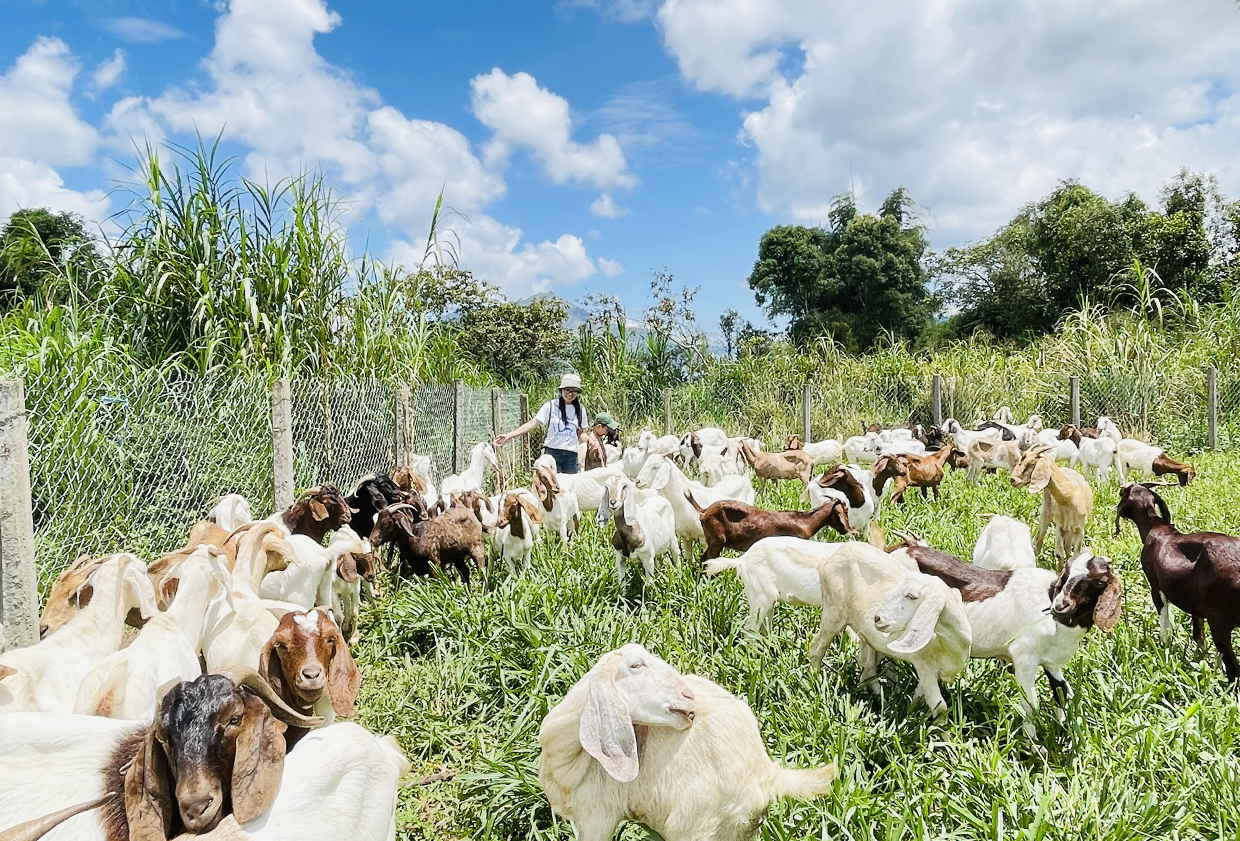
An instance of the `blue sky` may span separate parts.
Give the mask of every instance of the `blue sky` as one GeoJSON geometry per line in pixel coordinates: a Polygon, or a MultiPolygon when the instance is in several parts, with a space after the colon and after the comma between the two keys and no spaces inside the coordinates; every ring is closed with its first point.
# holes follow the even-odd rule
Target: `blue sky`
{"type": "Polygon", "coordinates": [[[22,206],[49,205],[103,220],[124,200],[109,191],[145,136],[181,142],[221,131],[244,174],[277,176],[320,167],[357,208],[352,234],[384,258],[409,263],[419,254],[434,196],[445,183],[466,264],[517,298],[545,289],[573,300],[592,290],[618,294],[636,316],[644,303],[650,268],[668,268],[680,282],[702,286],[700,321],[709,328],[726,306],[761,319],[745,283],[762,232],[775,223],[820,223],[832,196],[852,186],[869,210],[894,186],[908,186],[939,249],[983,236],[1064,178],[1077,178],[1112,197],[1132,188],[1153,201],[1159,185],[1184,165],[1215,172],[1229,195],[1240,193],[1234,153],[1240,135],[1240,9],[1226,0],[1043,0],[843,3],[832,0],[559,0],[555,2],[368,3],[317,0],[9,1],[0,40],[0,218],[22,206]]]}

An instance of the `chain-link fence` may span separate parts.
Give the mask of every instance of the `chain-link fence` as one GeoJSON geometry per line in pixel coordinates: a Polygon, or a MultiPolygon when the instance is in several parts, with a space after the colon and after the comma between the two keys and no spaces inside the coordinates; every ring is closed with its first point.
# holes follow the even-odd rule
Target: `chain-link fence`
{"type": "Polygon", "coordinates": [[[303,379],[292,381],[291,387],[295,485],[300,488],[331,483],[345,492],[367,473],[389,471],[396,463],[396,408],[397,390],[385,383],[373,380],[351,379],[330,381],[303,379]]]}

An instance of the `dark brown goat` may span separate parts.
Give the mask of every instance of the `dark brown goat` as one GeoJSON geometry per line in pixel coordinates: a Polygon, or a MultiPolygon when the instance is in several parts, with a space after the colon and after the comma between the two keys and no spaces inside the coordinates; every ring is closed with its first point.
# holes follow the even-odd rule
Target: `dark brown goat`
{"type": "Polygon", "coordinates": [[[904,494],[908,487],[920,487],[923,500],[927,495],[927,489],[932,489],[936,500],[940,499],[940,484],[944,477],[944,469],[953,451],[952,446],[944,446],[936,452],[923,456],[908,454],[889,454],[881,456],[872,467],[874,492],[881,497],[887,480],[894,480],[894,488],[891,499],[892,503],[902,503],[904,494]]]}
{"type": "Polygon", "coordinates": [[[844,494],[852,508],[861,508],[866,502],[865,491],[854,476],[843,465],[839,465],[834,468],[825,472],[816,480],[819,486],[825,489],[834,489],[844,494]]]}
{"type": "Polygon", "coordinates": [[[1174,605],[1192,616],[1194,639],[1201,645],[1204,640],[1204,623],[1208,621],[1213,641],[1223,660],[1228,681],[1240,681],[1240,669],[1230,636],[1240,622],[1240,538],[1213,532],[1182,533],[1172,524],[1170,511],[1164,500],[1148,485],[1128,484],[1121,489],[1114,530],[1119,535],[1121,517],[1129,519],[1136,525],[1143,543],[1141,565],[1151,588],[1153,604],[1160,617],[1162,637],[1165,642],[1170,630],[1169,605],[1174,605]]]}
{"type": "Polygon", "coordinates": [[[1098,438],[1098,430],[1095,428],[1079,428],[1076,426],[1069,424],[1062,427],[1058,436],[1058,440],[1072,440],[1074,444],[1079,446],[1082,438],[1098,438]]]}
{"type": "Polygon", "coordinates": [[[350,523],[356,511],[346,501],[344,497],[336,487],[329,485],[312,487],[303,492],[293,504],[281,514],[281,520],[291,534],[306,535],[320,544],[328,532],[335,531],[350,523]]]}
{"type": "Polygon", "coordinates": [[[388,543],[394,543],[398,549],[399,564],[398,571],[404,576],[416,575],[427,576],[436,575],[449,564],[455,566],[463,582],[469,583],[471,565],[480,570],[484,568],[485,558],[482,547],[482,527],[476,514],[467,508],[453,507],[429,521],[419,520],[417,509],[407,504],[399,504],[387,508],[380,512],[370,536],[371,543],[376,548],[388,543]]]}
{"type": "Polygon", "coordinates": [[[684,495],[698,512],[704,534],[705,548],[701,558],[703,562],[717,558],[725,548],[744,552],[760,539],[771,536],[790,536],[808,539],[828,525],[843,535],[855,534],[848,521],[848,507],[843,500],[833,499],[810,511],[773,511],[759,508],[740,501],[728,499],[718,501],[703,509],[696,501],[688,489],[684,495]]]}
{"type": "MultiPolygon", "coordinates": [[[[292,611],[284,615],[260,654],[260,674],[288,706],[306,716],[324,712],[321,702],[326,701],[337,716],[351,718],[357,714],[355,703],[362,679],[340,629],[325,608],[315,608],[309,611],[292,611]]],[[[290,749],[310,730],[291,725],[285,733],[286,746],[290,749]]]]}
{"type": "Polygon", "coordinates": [[[933,575],[943,580],[950,587],[960,591],[963,602],[983,601],[998,595],[1007,586],[1013,572],[988,569],[964,561],[946,552],[926,546],[912,539],[907,539],[905,543],[888,548],[888,553],[903,548],[922,573],[933,575]]]}
{"type": "Polygon", "coordinates": [[[1157,476],[1171,475],[1175,476],[1180,486],[1187,486],[1195,477],[1195,468],[1190,464],[1172,459],[1164,453],[1154,458],[1152,464],[1153,474],[1157,476]]]}

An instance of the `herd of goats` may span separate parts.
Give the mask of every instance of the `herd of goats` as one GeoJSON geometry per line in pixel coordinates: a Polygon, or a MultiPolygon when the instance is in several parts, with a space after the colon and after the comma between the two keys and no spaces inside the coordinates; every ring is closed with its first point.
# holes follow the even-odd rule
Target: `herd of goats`
{"type": "MultiPolygon", "coordinates": [[[[1189,614],[1199,643],[1207,621],[1230,681],[1240,679],[1230,634],[1240,620],[1240,539],[1216,533],[1180,533],[1155,486],[1191,483],[1195,470],[1099,418],[1095,428],[1046,429],[1037,415],[1020,425],[1005,408],[972,430],[951,419],[938,428],[875,426],[845,441],[804,442],[790,435],[780,452],[712,427],[663,438],[644,430],[632,446],[592,447],[579,474],[560,474],[548,455],[534,462],[530,488],[483,491],[499,460],[490,442],[474,445],[467,468],[436,483],[429,457],[362,480],[349,492],[314,486],[265,520],[253,520],[247,500],[233,493],[217,499],[183,546],[147,564],[132,554],[78,558],[51,585],[36,645],[0,652],[0,841],[47,839],[162,841],[173,838],[389,841],[395,837],[396,788],[409,765],[392,736],[377,737],[351,721],[362,679],[349,651],[359,638],[358,603],[381,594],[383,545],[398,577],[469,578],[499,558],[518,576],[541,536],[565,545],[583,538],[583,516],[609,530],[622,592],[634,560],[648,582],[660,556],[701,553],[707,576],[734,569],[749,604],[749,630],[762,633],[777,602],[816,606],[823,612],[808,655],[820,667],[829,644],[848,628],[863,682],[874,685],[882,657],[909,662],[918,676],[916,696],[938,716],[947,710],[939,685],[961,673],[969,658],[997,658],[1013,664],[1026,733],[1035,738],[1036,674],[1046,673],[1060,718],[1071,689],[1062,671],[1094,624],[1109,632],[1120,618],[1121,580],[1109,561],[1084,548],[1085,526],[1095,504],[1091,484],[1115,472],[1123,483],[1114,522],[1130,519],[1144,543],[1140,559],[1166,636],[1172,603],[1189,614]],[[905,533],[890,547],[877,523],[881,505],[901,505],[908,489],[936,497],[949,469],[1009,473],[1011,483],[1043,498],[1037,533],[1011,516],[991,516],[968,563],[905,533]],[[809,510],[779,511],[755,507],[754,483],[799,481],[809,510]],[[1052,527],[1057,571],[1035,564],[1052,527]],[[825,527],[860,539],[829,542],[811,539],[825,527]]],[[[668,841],[754,838],[769,804],[782,797],[815,798],[831,790],[835,766],[789,770],[771,761],[749,705],[709,679],[683,674],[636,643],[605,653],[546,716],[540,729],[539,779],[554,812],[570,820],[582,841],[608,841],[623,820],[638,820],[668,841]]]]}

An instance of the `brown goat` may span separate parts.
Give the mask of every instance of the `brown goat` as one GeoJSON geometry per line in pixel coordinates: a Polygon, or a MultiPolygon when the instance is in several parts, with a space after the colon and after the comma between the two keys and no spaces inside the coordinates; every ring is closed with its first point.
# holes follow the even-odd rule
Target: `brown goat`
{"type": "Polygon", "coordinates": [[[1240,622],[1240,538],[1213,532],[1182,533],[1172,524],[1170,511],[1164,500],[1148,485],[1128,484],[1121,489],[1115,520],[1115,535],[1119,535],[1121,518],[1129,519],[1136,525],[1142,541],[1141,565],[1151,589],[1153,604],[1160,617],[1161,636],[1165,644],[1170,632],[1169,605],[1174,605],[1192,616],[1194,638],[1200,645],[1204,640],[1204,623],[1209,622],[1212,639],[1223,661],[1227,678],[1232,682],[1240,681],[1240,667],[1232,643],[1232,633],[1240,622]]]}
{"type": "MultiPolygon", "coordinates": [[[[319,715],[330,721],[329,712],[344,718],[354,717],[357,712],[355,704],[362,680],[341,631],[327,609],[319,607],[306,611],[292,611],[285,614],[260,654],[260,674],[287,705],[305,716],[319,715]]],[[[290,725],[284,735],[288,750],[310,730],[290,725]]]]}
{"type": "Polygon", "coordinates": [[[328,532],[335,531],[350,523],[355,510],[351,508],[339,490],[330,485],[312,487],[302,493],[294,503],[281,514],[281,521],[291,534],[301,534],[321,543],[328,532]]]}
{"type": "Polygon", "coordinates": [[[755,453],[746,441],[742,440],[740,444],[742,454],[759,478],[763,490],[768,480],[776,480],[797,479],[808,486],[815,463],[814,459],[802,450],[792,450],[779,453],[755,453]]]}
{"type": "Polygon", "coordinates": [[[771,536],[790,536],[808,539],[828,525],[843,535],[855,534],[848,521],[848,507],[842,499],[832,499],[811,511],[765,510],[737,500],[726,499],[716,502],[704,509],[696,502],[691,491],[686,490],[685,496],[698,512],[704,534],[705,548],[700,560],[704,562],[718,557],[725,548],[744,552],[760,539],[771,536]]]}
{"type": "Polygon", "coordinates": [[[1154,476],[1172,475],[1176,477],[1180,486],[1187,486],[1195,477],[1195,468],[1190,464],[1172,459],[1164,453],[1153,460],[1152,464],[1154,476]]]}
{"type": "Polygon", "coordinates": [[[786,436],[783,447],[783,451],[799,450],[803,449],[803,442],[800,436],[794,433],[793,433],[786,436]]]}
{"type": "Polygon", "coordinates": [[[928,489],[932,489],[936,501],[940,499],[940,486],[945,474],[945,467],[952,455],[953,449],[950,445],[941,448],[935,453],[922,456],[907,454],[889,454],[881,456],[872,467],[874,492],[881,497],[886,482],[892,479],[894,488],[891,499],[893,504],[901,504],[907,487],[920,487],[922,496],[926,498],[928,489]]]}
{"type": "Polygon", "coordinates": [[[426,576],[438,575],[443,568],[450,564],[456,567],[464,584],[469,582],[471,565],[480,570],[486,565],[482,545],[482,527],[475,512],[455,506],[429,521],[418,520],[414,507],[403,503],[386,508],[380,512],[370,536],[371,543],[376,548],[388,543],[395,543],[398,549],[398,573],[407,577],[411,575],[426,576]]]}
{"type": "Polygon", "coordinates": [[[1072,440],[1075,445],[1080,445],[1082,438],[1098,438],[1098,430],[1095,428],[1080,428],[1072,424],[1068,424],[1062,427],[1057,438],[1059,440],[1072,440]]]}

